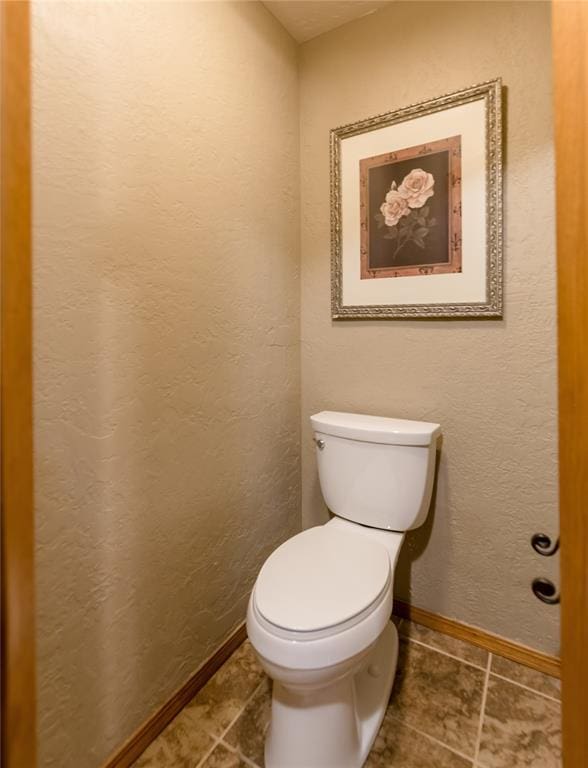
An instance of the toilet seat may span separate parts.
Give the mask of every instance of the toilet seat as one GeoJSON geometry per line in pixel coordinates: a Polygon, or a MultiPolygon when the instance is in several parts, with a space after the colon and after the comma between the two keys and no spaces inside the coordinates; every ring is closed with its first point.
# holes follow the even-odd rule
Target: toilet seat
{"type": "Polygon", "coordinates": [[[270,665],[283,671],[288,670],[308,671],[332,667],[340,663],[346,663],[351,659],[367,651],[376,640],[390,620],[392,611],[393,581],[391,576],[382,595],[365,611],[344,624],[314,632],[299,632],[284,630],[269,622],[261,615],[257,607],[256,588],[252,592],[247,611],[247,629],[249,638],[255,649],[266,665],[270,665]]]}
{"type": "Polygon", "coordinates": [[[362,620],[378,607],[391,584],[390,555],[379,542],[328,526],[317,526],[294,536],[279,547],[268,559],[260,571],[254,590],[254,608],[266,627],[282,637],[289,637],[295,633],[299,640],[312,639],[342,631],[362,620]]]}
{"type": "Polygon", "coordinates": [[[386,601],[387,596],[391,591],[391,578],[389,578],[384,588],[378,597],[364,610],[345,621],[339,624],[322,629],[303,632],[283,628],[268,621],[260,612],[257,603],[255,589],[251,596],[251,609],[259,625],[274,636],[300,644],[300,643],[327,638],[334,638],[361,623],[373,613],[377,611],[381,604],[386,601]]]}

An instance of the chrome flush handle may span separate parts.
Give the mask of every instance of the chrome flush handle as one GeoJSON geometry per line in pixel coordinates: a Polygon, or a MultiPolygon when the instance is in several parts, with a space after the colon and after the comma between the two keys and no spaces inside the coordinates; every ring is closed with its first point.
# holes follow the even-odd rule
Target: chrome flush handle
{"type": "Polygon", "coordinates": [[[313,437],[313,441],[314,441],[318,449],[322,451],[325,447],[325,442],[321,439],[320,439],[313,437]]]}

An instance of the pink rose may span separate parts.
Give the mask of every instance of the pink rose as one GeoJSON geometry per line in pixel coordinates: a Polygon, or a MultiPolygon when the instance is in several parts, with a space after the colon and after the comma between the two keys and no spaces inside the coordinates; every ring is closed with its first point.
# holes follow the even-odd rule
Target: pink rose
{"type": "Polygon", "coordinates": [[[396,225],[401,218],[409,214],[409,204],[403,195],[400,194],[399,190],[392,189],[386,194],[385,202],[381,205],[380,210],[384,217],[386,225],[391,227],[396,225]]]}
{"type": "Polygon", "coordinates": [[[412,170],[403,180],[398,189],[398,193],[406,199],[407,203],[410,208],[419,208],[423,206],[427,199],[433,195],[434,178],[432,174],[418,168],[412,170]]]}

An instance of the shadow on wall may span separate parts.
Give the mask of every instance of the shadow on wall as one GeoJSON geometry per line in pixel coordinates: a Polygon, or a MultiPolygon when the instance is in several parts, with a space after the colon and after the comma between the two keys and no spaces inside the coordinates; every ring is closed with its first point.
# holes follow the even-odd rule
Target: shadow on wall
{"type": "MultiPolygon", "coordinates": [[[[435,519],[436,509],[437,493],[441,468],[445,471],[446,464],[441,465],[441,456],[442,436],[437,449],[434,481],[429,509],[425,522],[419,527],[407,532],[406,539],[400,551],[399,557],[394,576],[394,593],[395,599],[400,599],[406,602],[410,602],[412,565],[417,561],[427,548],[431,537],[435,519]]],[[[439,579],[444,578],[440,572],[439,579]]]]}

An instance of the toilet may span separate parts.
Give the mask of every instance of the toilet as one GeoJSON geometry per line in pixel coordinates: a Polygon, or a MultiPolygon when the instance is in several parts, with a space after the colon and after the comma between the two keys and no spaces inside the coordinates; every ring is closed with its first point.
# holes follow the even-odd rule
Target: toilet
{"type": "Polygon", "coordinates": [[[405,532],[422,524],[427,516],[433,486],[436,448],[440,430],[439,424],[357,414],[325,411],[311,417],[321,491],[333,518],[326,524],[305,530],[286,541],[269,556],[259,573],[248,604],[247,634],[263,668],[273,680],[271,718],[265,745],[265,768],[360,768],[366,760],[384,716],[393,683],[398,653],[398,633],[391,620],[394,572],[405,532]]]}

